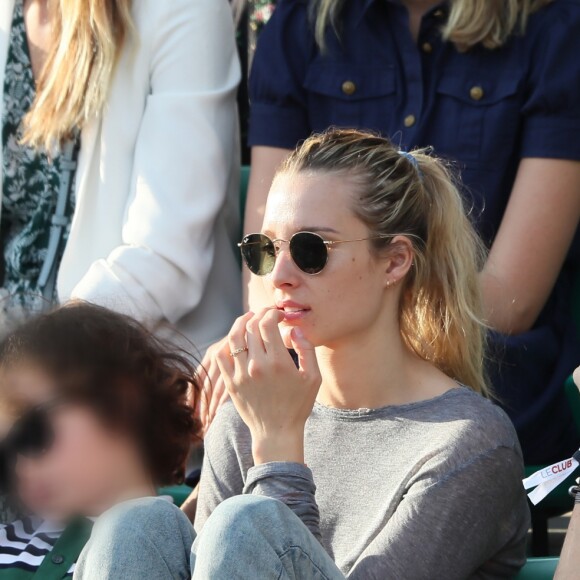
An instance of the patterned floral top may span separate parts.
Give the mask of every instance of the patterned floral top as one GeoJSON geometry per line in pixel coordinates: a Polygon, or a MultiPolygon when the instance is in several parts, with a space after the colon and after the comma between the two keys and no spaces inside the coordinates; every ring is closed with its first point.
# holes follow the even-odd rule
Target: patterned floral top
{"type": "MultiPolygon", "coordinates": [[[[52,218],[55,212],[62,175],[62,157],[60,153],[49,158],[46,153],[37,151],[21,143],[23,119],[35,99],[35,87],[24,21],[23,0],[17,0],[15,4],[5,76],[2,128],[3,175],[2,210],[0,225],[0,246],[2,250],[0,258],[0,328],[6,328],[16,318],[44,308],[57,298],[51,286],[48,296],[45,288],[39,286],[39,275],[46,259],[52,218]]],[[[70,228],[70,223],[74,208],[74,199],[70,194],[66,210],[68,222],[63,231],[55,260],[55,270],[59,266],[70,228]]],[[[74,138],[75,144],[73,158],[78,153],[79,135],[74,138]]]]}

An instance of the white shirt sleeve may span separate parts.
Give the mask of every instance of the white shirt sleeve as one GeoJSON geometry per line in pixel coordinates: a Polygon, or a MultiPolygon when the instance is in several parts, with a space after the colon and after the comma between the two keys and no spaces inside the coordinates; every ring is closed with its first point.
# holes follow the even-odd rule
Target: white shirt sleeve
{"type": "Polygon", "coordinates": [[[237,161],[234,156],[237,127],[236,91],[240,76],[231,11],[227,0],[164,0],[155,39],[141,38],[140,43],[151,43],[150,89],[135,151],[131,194],[128,201],[122,233],[123,244],[112,251],[107,258],[96,261],[72,291],[72,297],[109,305],[112,296],[116,302],[115,307],[148,322],[164,320],[174,323],[196,307],[202,297],[214,256],[215,244],[214,223],[225,199],[231,168],[237,161]]]}

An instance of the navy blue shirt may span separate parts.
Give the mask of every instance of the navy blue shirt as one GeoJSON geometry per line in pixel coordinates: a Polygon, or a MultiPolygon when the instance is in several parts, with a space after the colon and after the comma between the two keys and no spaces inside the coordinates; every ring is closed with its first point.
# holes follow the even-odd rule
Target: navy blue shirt
{"type": "MultiPolygon", "coordinates": [[[[456,161],[479,232],[490,247],[501,223],[521,158],[530,157],[580,160],[580,1],[556,0],[530,17],[525,35],[516,34],[500,49],[489,50],[479,46],[460,53],[452,44],[442,40],[440,30],[448,13],[445,2],[424,15],[417,43],[411,36],[406,8],[396,1],[346,0],[339,36],[329,29],[324,54],[316,46],[308,13],[308,1],[281,0],[259,40],[250,81],[251,112],[249,144],[292,149],[311,133],[332,126],[365,128],[380,132],[405,149],[432,145],[436,154],[456,161]]],[[[490,369],[493,386],[518,430],[528,464],[558,459],[580,445],[563,392],[563,382],[580,360],[580,341],[571,317],[572,281],[580,255],[575,241],[549,302],[531,331],[513,338],[493,334],[490,369]]]]}

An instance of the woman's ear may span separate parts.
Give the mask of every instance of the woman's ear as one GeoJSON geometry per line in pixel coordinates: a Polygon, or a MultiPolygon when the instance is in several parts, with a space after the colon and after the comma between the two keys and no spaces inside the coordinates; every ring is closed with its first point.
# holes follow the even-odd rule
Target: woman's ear
{"type": "Polygon", "coordinates": [[[387,251],[384,260],[385,260],[384,279],[385,287],[389,287],[394,285],[401,281],[407,274],[412,266],[415,254],[413,245],[409,238],[405,236],[396,236],[387,247],[387,251]]]}

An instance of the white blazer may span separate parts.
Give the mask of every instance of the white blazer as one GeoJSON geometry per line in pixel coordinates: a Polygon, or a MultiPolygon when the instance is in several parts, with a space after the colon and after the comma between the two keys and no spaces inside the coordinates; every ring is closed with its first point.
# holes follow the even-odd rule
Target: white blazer
{"type": "MultiPolygon", "coordinates": [[[[240,76],[231,11],[227,0],[134,0],[134,17],[137,34],[124,48],[112,83],[109,99],[102,116],[83,129],[76,181],[76,207],[69,239],[58,275],[58,291],[61,302],[76,297],[132,314],[148,324],[169,324],[190,339],[202,353],[209,344],[226,334],[235,316],[241,311],[240,273],[234,249],[239,233],[239,148],[236,92],[240,76]]],[[[3,88],[14,0],[0,0],[0,92],[3,88]]]]}

